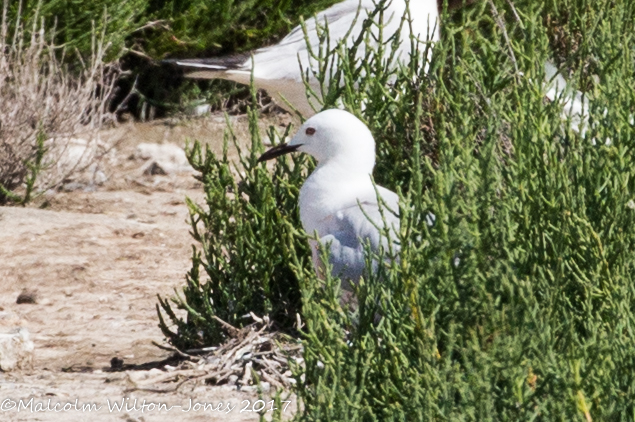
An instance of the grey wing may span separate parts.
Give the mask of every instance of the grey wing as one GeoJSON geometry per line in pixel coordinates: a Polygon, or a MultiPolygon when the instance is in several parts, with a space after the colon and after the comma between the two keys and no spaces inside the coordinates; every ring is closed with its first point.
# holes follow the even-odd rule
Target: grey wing
{"type": "Polygon", "coordinates": [[[348,240],[352,237],[364,241],[369,241],[373,250],[378,250],[380,244],[387,248],[389,241],[394,247],[399,229],[399,198],[397,194],[381,186],[376,186],[377,192],[370,192],[363,197],[359,198],[356,204],[338,211],[331,221],[335,226],[332,231],[341,233],[342,239],[348,240]],[[385,234],[386,227],[389,231],[387,239],[385,234]],[[379,202],[377,194],[381,200],[379,202]]]}
{"type": "MultiPolygon", "coordinates": [[[[366,266],[364,245],[368,242],[373,251],[378,252],[381,246],[386,254],[392,252],[395,256],[400,248],[396,240],[399,229],[399,217],[383,206],[383,216],[376,201],[366,201],[339,211],[329,219],[329,224],[326,228],[327,234],[320,238],[320,243],[329,250],[329,257],[333,275],[338,276],[345,280],[349,280],[355,283],[364,273],[366,266]],[[385,234],[385,228],[389,229],[388,238],[385,234]]],[[[317,245],[313,244],[313,259],[317,269],[321,267],[317,251],[317,245]]],[[[391,257],[387,254],[387,259],[392,259],[391,257]]],[[[376,262],[372,265],[376,267],[376,262]]]]}

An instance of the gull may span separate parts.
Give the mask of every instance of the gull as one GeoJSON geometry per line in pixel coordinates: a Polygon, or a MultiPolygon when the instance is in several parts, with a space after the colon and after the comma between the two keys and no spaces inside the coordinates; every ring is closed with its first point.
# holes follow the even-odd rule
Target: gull
{"type": "MultiPolygon", "coordinates": [[[[309,69],[309,84],[316,93],[320,93],[319,82],[310,74],[317,71],[315,60],[311,58],[309,49],[317,54],[321,46],[317,27],[328,25],[330,41],[329,48],[334,48],[341,40],[350,48],[362,32],[364,20],[375,10],[377,0],[345,0],[330,7],[305,22],[308,44],[302,26],[297,26],[284,38],[278,44],[260,49],[248,54],[206,59],[174,60],[168,61],[181,66],[199,69],[186,76],[191,78],[208,79],[225,79],[249,85],[252,72],[255,86],[266,91],[276,99],[276,103],[286,108],[285,100],[294,106],[303,116],[308,117],[316,113],[307,98],[306,90],[303,80],[303,70],[309,69]]],[[[439,38],[439,18],[436,0],[413,0],[409,2],[412,32],[409,24],[405,22],[399,35],[401,41],[392,66],[398,67],[398,63],[406,64],[410,57],[411,44],[410,39],[411,35],[423,41],[436,42],[439,38]]],[[[396,33],[406,12],[406,0],[392,0],[384,13],[383,28],[384,40],[396,33]]],[[[365,56],[365,46],[362,42],[355,56],[360,59],[365,56]]],[[[389,57],[391,44],[385,45],[385,57],[389,57]]],[[[377,37],[378,28],[375,24],[371,32],[377,37]]]]}
{"type": "MultiPolygon", "coordinates": [[[[545,71],[545,81],[546,91],[545,96],[551,101],[562,101],[563,108],[561,114],[564,119],[570,119],[572,130],[584,138],[589,129],[596,129],[599,123],[596,121],[591,125],[589,121],[590,113],[590,108],[588,96],[577,90],[559,73],[554,64],[550,62],[546,62],[544,67],[545,71]]],[[[635,115],[631,114],[628,117],[627,122],[631,127],[635,127],[635,115]]],[[[603,144],[609,147],[613,142],[612,137],[606,137],[603,144]]],[[[602,143],[593,137],[590,142],[594,146],[602,143]]],[[[602,116],[606,117],[609,110],[605,107],[602,112],[602,116]]]]}
{"type": "Polygon", "coordinates": [[[576,90],[572,88],[570,83],[559,73],[554,64],[547,61],[544,66],[546,91],[545,95],[551,102],[556,101],[560,98],[563,98],[563,109],[562,114],[563,118],[569,117],[571,120],[571,126],[574,131],[579,133],[583,138],[587,130],[586,126],[588,119],[588,109],[589,111],[588,99],[583,96],[582,92],[576,90]]]}
{"type": "Polygon", "coordinates": [[[262,162],[295,151],[311,154],[317,161],[317,166],[301,187],[299,198],[300,217],[303,228],[309,235],[317,234],[317,239],[310,239],[312,259],[318,275],[323,275],[323,267],[319,252],[320,244],[329,251],[329,258],[333,276],[340,277],[344,288],[350,290],[349,282],[357,283],[366,270],[365,245],[369,244],[372,251],[377,253],[381,248],[387,253],[396,254],[401,248],[395,243],[399,229],[399,218],[396,214],[399,208],[399,199],[396,193],[374,184],[371,177],[375,163],[375,141],[368,127],[350,112],[331,108],[313,116],[304,123],[289,143],[283,143],[268,150],[258,160],[262,162]]]}

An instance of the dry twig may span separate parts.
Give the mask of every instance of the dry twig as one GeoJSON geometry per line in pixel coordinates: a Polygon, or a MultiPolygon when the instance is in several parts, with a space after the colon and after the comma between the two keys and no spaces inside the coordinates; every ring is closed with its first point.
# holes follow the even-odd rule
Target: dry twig
{"type": "MultiPolygon", "coordinates": [[[[65,48],[54,44],[52,32],[47,32],[36,10],[32,28],[25,28],[18,12],[15,22],[7,23],[8,0],[4,0],[0,36],[0,184],[10,193],[19,189],[33,175],[35,188],[40,191],[59,185],[73,174],[84,170],[107,153],[108,146],[99,140],[98,132],[104,123],[114,121],[114,115],[108,111],[109,100],[118,74],[118,68],[103,61],[109,45],[104,42],[104,34],[93,33],[93,54],[86,61],[78,54],[72,69],[66,64],[69,55],[65,48]],[[34,165],[39,168],[37,178],[32,174],[34,165]],[[37,159],[38,154],[42,154],[44,159],[37,159]],[[11,25],[13,34],[8,34],[11,25]]],[[[8,198],[0,194],[0,202],[8,198]]]]}
{"type": "Polygon", "coordinates": [[[275,388],[288,387],[296,381],[288,376],[290,369],[289,356],[296,355],[298,363],[302,361],[300,357],[302,346],[296,343],[290,343],[279,333],[271,331],[271,325],[267,317],[262,318],[252,315],[254,323],[241,329],[232,326],[219,319],[217,319],[232,335],[224,344],[214,347],[188,350],[186,354],[168,346],[160,346],[164,349],[171,350],[183,357],[192,358],[188,353],[208,353],[197,357],[197,363],[190,361],[184,362],[178,370],[146,379],[136,381],[131,379],[135,389],[157,392],[170,392],[181,386],[184,378],[193,382],[198,380],[214,384],[234,384],[239,388],[255,388],[258,379],[275,388]],[[176,387],[168,390],[156,386],[169,383],[180,382],[176,387]]]}

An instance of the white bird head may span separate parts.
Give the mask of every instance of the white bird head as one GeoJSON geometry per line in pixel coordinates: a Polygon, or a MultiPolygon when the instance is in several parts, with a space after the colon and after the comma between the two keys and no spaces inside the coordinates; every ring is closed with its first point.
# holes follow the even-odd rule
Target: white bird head
{"type": "Polygon", "coordinates": [[[288,144],[281,144],[267,151],[258,160],[265,161],[287,153],[297,151],[311,154],[317,161],[320,166],[330,164],[342,165],[347,167],[349,171],[358,170],[367,174],[371,173],[375,162],[375,144],[372,134],[366,125],[352,114],[346,111],[335,109],[331,109],[318,113],[306,121],[288,144]]]}

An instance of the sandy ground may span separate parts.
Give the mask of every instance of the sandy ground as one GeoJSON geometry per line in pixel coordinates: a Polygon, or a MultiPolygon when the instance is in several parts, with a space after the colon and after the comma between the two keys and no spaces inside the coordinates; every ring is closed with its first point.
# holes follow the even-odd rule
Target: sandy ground
{"type": "MultiPolygon", "coordinates": [[[[176,122],[128,123],[104,134],[120,141],[109,162],[101,165],[109,180],[101,186],[46,195],[27,207],[0,207],[0,331],[19,325],[29,328],[35,346],[33,368],[0,374],[0,421],[201,421],[205,420],[246,421],[258,420],[258,414],[248,411],[257,399],[255,393],[235,390],[227,387],[190,383],[172,394],[130,390],[130,371],[110,372],[110,360],[116,356],[128,364],[158,366],[151,371],[165,370],[163,360],[171,356],[151,343],[163,341],[156,314],[157,295],[170,296],[183,285],[185,273],[189,269],[192,241],[188,232],[186,196],[202,201],[202,187],[191,175],[149,176],[141,174],[142,161],[132,158],[136,145],[142,142],[170,142],[184,147],[186,138],[196,138],[209,144],[220,153],[225,122],[223,116],[210,116],[193,120],[176,122]],[[16,299],[23,290],[36,293],[36,304],[17,304],[16,299]],[[123,399],[124,409],[113,408],[113,403],[121,404],[123,399]],[[88,411],[81,408],[92,403],[96,406],[88,411]]],[[[232,118],[239,138],[247,143],[246,118],[232,118]]],[[[262,126],[288,124],[284,115],[262,120],[262,126]]]]}

